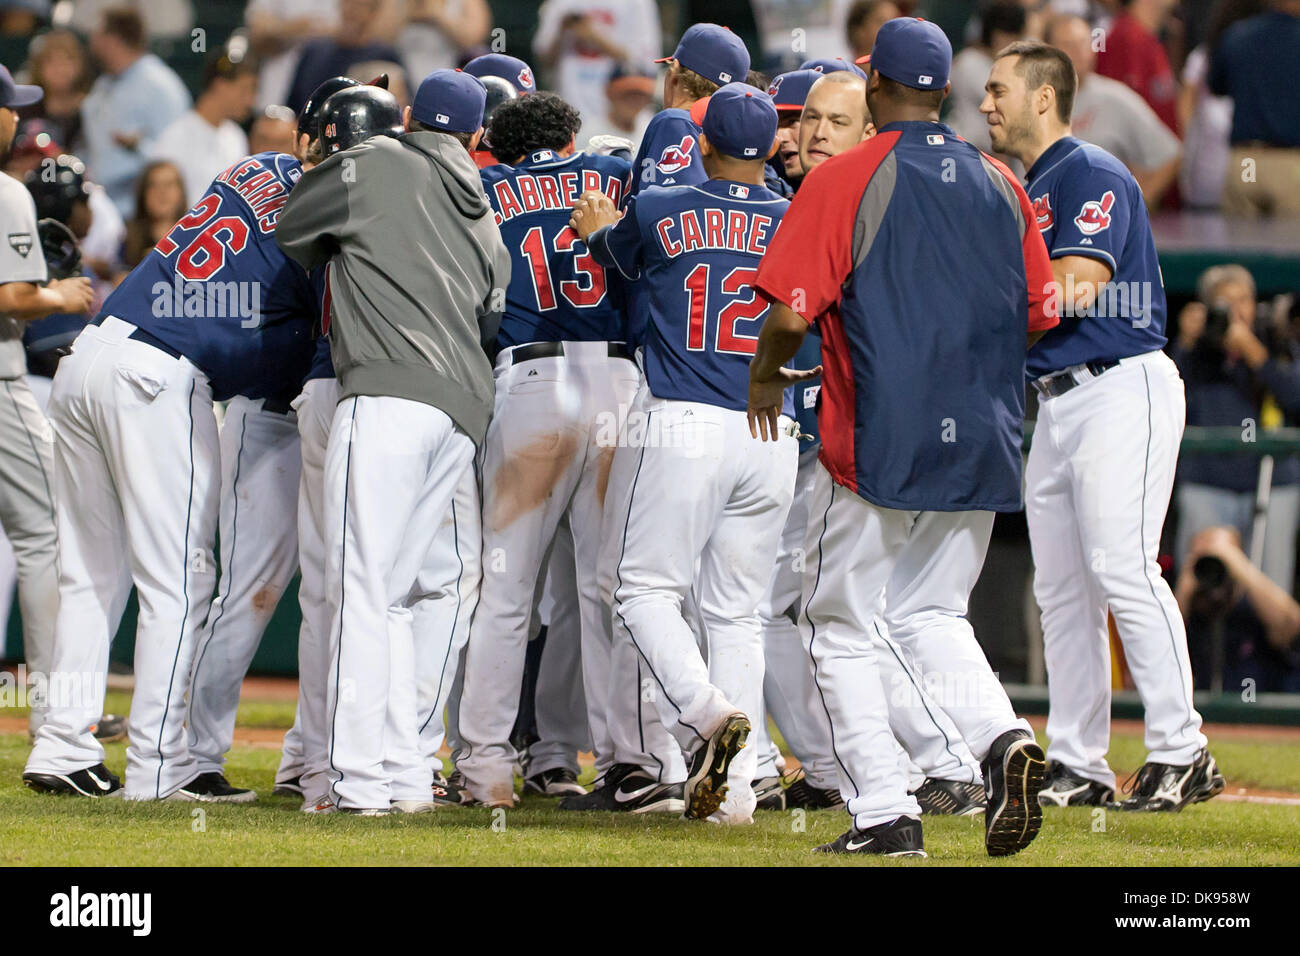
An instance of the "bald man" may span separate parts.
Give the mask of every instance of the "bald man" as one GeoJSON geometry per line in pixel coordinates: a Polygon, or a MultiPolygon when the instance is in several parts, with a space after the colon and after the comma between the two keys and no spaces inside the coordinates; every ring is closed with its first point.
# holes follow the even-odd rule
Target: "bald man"
{"type": "Polygon", "coordinates": [[[865,93],[866,81],[850,71],[837,71],[824,76],[813,85],[806,98],[799,125],[799,160],[805,174],[820,163],[851,148],[874,134],[866,104],[865,93]]]}

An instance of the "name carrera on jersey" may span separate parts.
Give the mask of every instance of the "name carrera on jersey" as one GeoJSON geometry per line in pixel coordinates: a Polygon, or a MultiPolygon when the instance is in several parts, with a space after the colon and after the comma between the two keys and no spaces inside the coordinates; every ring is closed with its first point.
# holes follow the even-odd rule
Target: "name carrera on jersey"
{"type": "MultiPolygon", "coordinates": [[[[280,211],[287,201],[289,192],[284,183],[254,157],[248,157],[221,173],[214,181],[229,186],[245,201],[256,220],[259,230],[264,234],[273,234],[280,211]]],[[[301,173],[298,168],[290,168],[287,176],[295,184],[301,173]]]]}
{"type": "Polygon", "coordinates": [[[724,250],[763,256],[771,237],[774,220],[772,216],[735,210],[725,211],[713,207],[701,210],[689,209],[660,219],[655,223],[654,230],[665,254],[670,259],[688,253],[704,250],[724,250]]]}
{"type": "Polygon", "coordinates": [[[571,209],[583,192],[598,191],[607,195],[616,206],[620,204],[623,190],[623,181],[591,169],[548,173],[532,173],[499,180],[492,187],[499,208],[494,215],[498,225],[522,215],[535,212],[571,209]]]}

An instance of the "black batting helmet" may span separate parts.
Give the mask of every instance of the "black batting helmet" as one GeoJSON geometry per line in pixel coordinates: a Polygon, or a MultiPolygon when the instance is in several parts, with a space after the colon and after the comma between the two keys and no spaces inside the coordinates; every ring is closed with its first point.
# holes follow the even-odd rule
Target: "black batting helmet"
{"type": "Polygon", "coordinates": [[[371,86],[343,89],[330,96],[320,108],[320,138],[324,157],[328,157],[339,151],[356,145],[374,136],[383,135],[397,136],[403,132],[401,109],[395,97],[387,91],[371,86]]]}
{"type": "Polygon", "coordinates": [[[484,108],[483,124],[487,126],[494,111],[501,105],[518,97],[519,93],[515,86],[505,79],[494,75],[477,77],[486,89],[487,93],[484,108]]]}
{"type": "Polygon", "coordinates": [[[362,85],[359,81],[343,76],[336,76],[324,81],[313,90],[298,116],[298,134],[305,134],[314,140],[318,136],[321,107],[330,96],[341,90],[362,85]]]}
{"type": "Polygon", "coordinates": [[[70,220],[76,202],[89,202],[89,188],[86,182],[84,164],[75,156],[64,154],[52,159],[47,158],[25,175],[24,182],[33,198],[39,219],[53,219],[65,224],[70,220]]]}

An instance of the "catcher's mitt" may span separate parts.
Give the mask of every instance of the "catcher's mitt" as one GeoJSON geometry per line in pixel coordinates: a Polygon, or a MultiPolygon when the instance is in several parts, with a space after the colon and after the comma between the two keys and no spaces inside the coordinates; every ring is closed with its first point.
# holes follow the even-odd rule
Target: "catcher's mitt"
{"type": "Polygon", "coordinates": [[[47,265],[48,276],[51,280],[71,278],[82,275],[82,261],[81,252],[76,238],[66,224],[53,219],[45,218],[38,222],[37,229],[43,254],[47,265]]]}

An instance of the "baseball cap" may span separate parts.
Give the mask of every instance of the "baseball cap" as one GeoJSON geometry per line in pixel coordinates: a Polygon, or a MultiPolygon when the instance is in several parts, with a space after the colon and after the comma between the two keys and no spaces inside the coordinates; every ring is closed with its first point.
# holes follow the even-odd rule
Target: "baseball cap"
{"type": "Polygon", "coordinates": [[[871,66],[881,74],[901,84],[915,89],[930,90],[944,88],[948,81],[952,58],[951,44],[942,30],[935,23],[918,18],[900,17],[888,21],[879,28],[870,57],[871,66]]]}
{"type": "Polygon", "coordinates": [[[490,53],[472,59],[464,66],[463,71],[475,77],[496,76],[509,81],[520,94],[537,92],[534,73],[526,62],[518,58],[504,54],[490,53]]]}
{"type": "Polygon", "coordinates": [[[725,85],[710,97],[702,125],[703,132],[713,147],[725,155],[744,160],[764,160],[775,139],[778,123],[777,111],[769,95],[746,84],[737,82],[725,85]]]}
{"type": "Polygon", "coordinates": [[[656,59],[657,64],[675,59],[682,66],[721,86],[733,82],[743,81],[747,75],[750,67],[750,56],[743,42],[726,27],[709,23],[696,23],[686,30],[672,56],[656,59]]]}
{"type": "Polygon", "coordinates": [[[443,131],[473,133],[482,127],[487,90],[477,78],[460,70],[440,69],[431,73],[420,83],[411,107],[413,117],[427,126],[443,131]]]}
{"type": "Polygon", "coordinates": [[[810,59],[799,65],[799,70],[812,70],[824,74],[839,71],[846,71],[854,73],[865,79],[867,74],[857,66],[842,57],[828,58],[810,59]]]}
{"type": "Polygon", "coordinates": [[[0,64],[0,107],[16,108],[31,105],[41,100],[43,96],[43,90],[39,86],[17,84],[6,67],[0,64]]]}
{"type": "Polygon", "coordinates": [[[810,89],[824,74],[815,70],[802,68],[775,76],[768,90],[777,111],[802,110],[810,89]]]}

